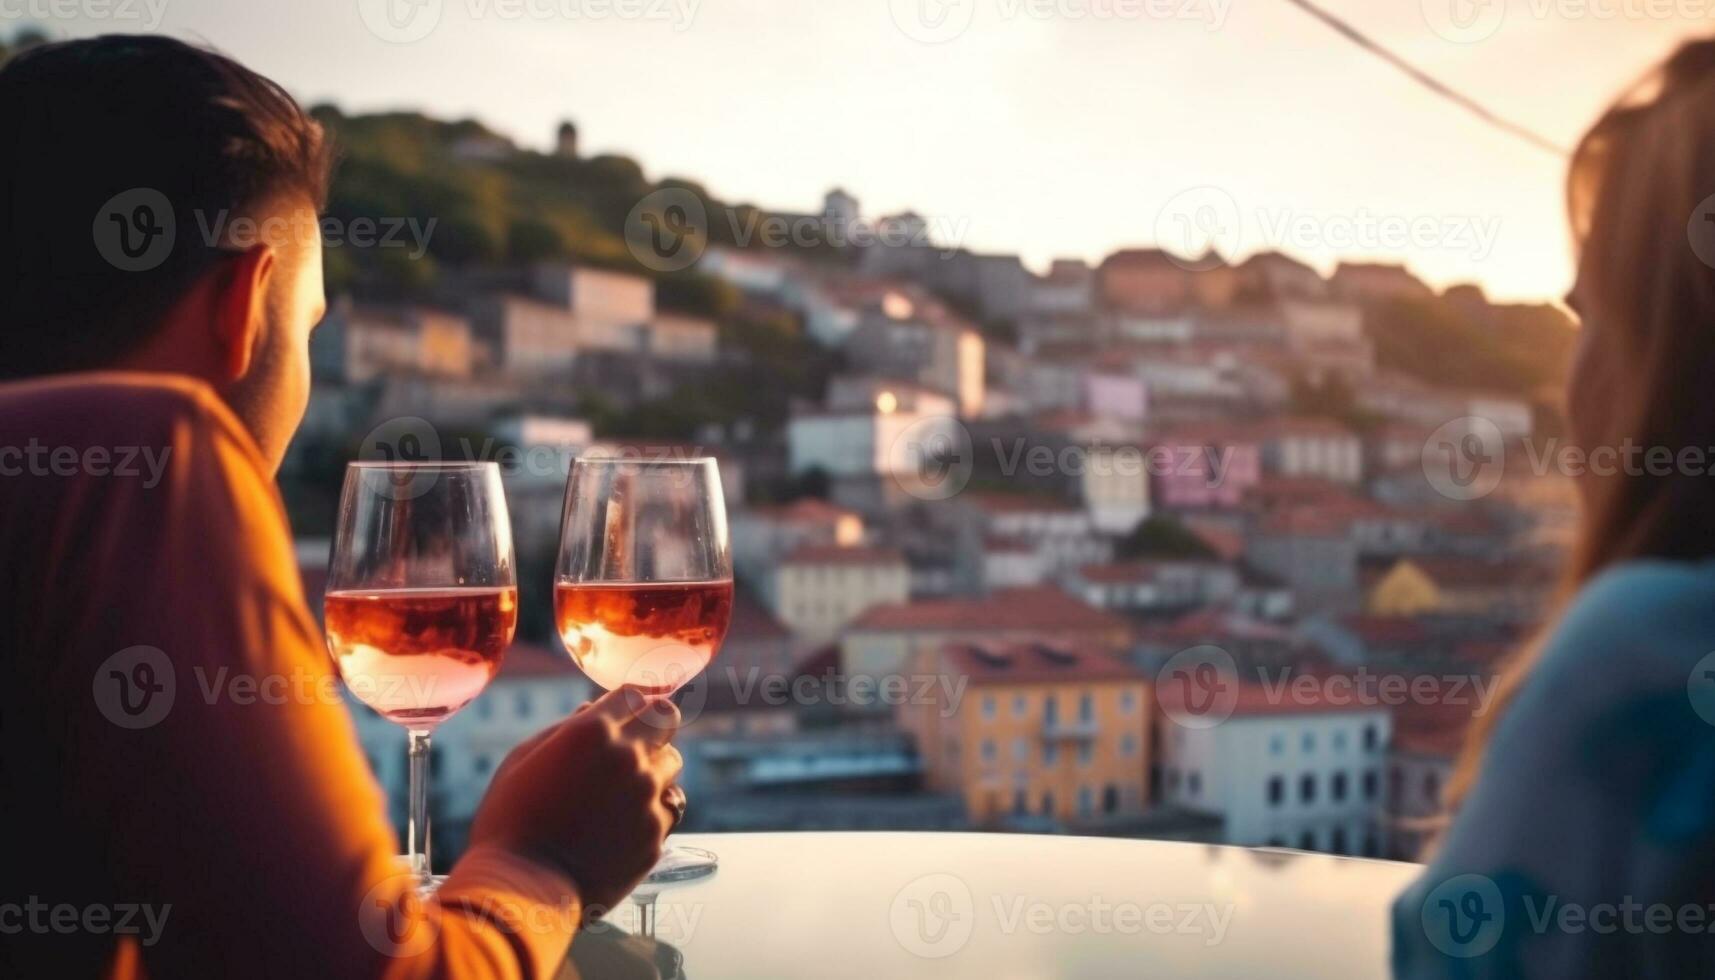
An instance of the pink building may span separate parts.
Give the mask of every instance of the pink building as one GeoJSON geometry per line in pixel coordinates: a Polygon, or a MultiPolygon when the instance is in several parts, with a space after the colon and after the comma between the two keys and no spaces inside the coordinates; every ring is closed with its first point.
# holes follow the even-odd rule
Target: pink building
{"type": "Polygon", "coordinates": [[[1143,422],[1147,414],[1148,398],[1147,384],[1142,378],[1129,374],[1104,371],[1092,371],[1084,376],[1086,410],[1095,417],[1137,422],[1143,422]]]}
{"type": "Polygon", "coordinates": [[[1160,509],[1171,510],[1237,509],[1246,493],[1260,482],[1262,475],[1262,447],[1260,441],[1236,427],[1218,425],[1185,426],[1166,434],[1157,441],[1150,457],[1155,478],[1154,500],[1160,509]]]}

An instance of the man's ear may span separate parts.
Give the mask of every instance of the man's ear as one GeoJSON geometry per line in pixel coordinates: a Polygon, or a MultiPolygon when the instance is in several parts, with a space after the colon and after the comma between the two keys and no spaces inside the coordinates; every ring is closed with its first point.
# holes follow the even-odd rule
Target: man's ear
{"type": "Polygon", "coordinates": [[[248,373],[253,351],[266,321],[266,298],[277,261],[276,251],[270,244],[258,243],[226,260],[215,273],[216,294],[213,305],[213,337],[218,353],[218,364],[225,382],[238,381],[248,373]]]}

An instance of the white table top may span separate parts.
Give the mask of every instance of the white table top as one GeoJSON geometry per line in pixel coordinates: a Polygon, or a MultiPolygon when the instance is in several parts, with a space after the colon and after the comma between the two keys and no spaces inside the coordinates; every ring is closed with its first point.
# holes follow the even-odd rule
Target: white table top
{"type": "MultiPolygon", "coordinates": [[[[712,849],[722,861],[714,877],[664,890],[656,900],[654,935],[668,950],[615,935],[579,937],[575,956],[586,977],[676,975],[698,978],[953,978],[1134,977],[1305,978],[1386,977],[1390,902],[1420,870],[1414,865],[1289,852],[1148,841],[1023,835],[920,833],[678,835],[672,841],[712,849]]],[[[613,914],[612,923],[631,932],[642,931],[636,908],[613,914]]]]}

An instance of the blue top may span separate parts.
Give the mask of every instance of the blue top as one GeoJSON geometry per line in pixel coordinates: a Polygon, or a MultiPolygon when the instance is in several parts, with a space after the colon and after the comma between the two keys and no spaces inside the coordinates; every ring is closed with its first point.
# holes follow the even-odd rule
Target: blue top
{"type": "Polygon", "coordinates": [[[1715,974],[1715,566],[1643,561],[1615,567],[1585,586],[1548,639],[1541,660],[1495,731],[1480,777],[1425,873],[1395,902],[1393,921],[1393,972],[1398,978],[1674,978],[1715,974]]]}

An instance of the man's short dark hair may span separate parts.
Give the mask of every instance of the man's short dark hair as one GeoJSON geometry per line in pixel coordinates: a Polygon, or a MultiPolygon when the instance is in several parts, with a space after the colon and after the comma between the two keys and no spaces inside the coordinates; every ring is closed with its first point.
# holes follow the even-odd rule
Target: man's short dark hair
{"type": "Polygon", "coordinates": [[[224,254],[208,231],[284,194],[302,195],[319,208],[326,196],[330,150],[320,127],[280,86],[216,52],[165,37],[114,35],[31,47],[0,67],[0,377],[19,377],[101,367],[142,345],[177,300],[224,254]]]}

